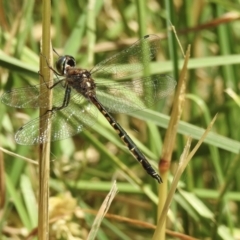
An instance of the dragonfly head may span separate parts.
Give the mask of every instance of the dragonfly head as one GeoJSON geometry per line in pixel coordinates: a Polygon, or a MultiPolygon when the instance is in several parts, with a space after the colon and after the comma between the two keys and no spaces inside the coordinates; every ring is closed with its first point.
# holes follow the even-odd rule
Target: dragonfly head
{"type": "Polygon", "coordinates": [[[75,57],[73,57],[69,55],[63,55],[65,56],[60,56],[57,61],[56,64],[56,68],[59,74],[64,75],[66,74],[66,69],[70,67],[74,67],[76,66],[76,62],[74,58],[75,57]]]}

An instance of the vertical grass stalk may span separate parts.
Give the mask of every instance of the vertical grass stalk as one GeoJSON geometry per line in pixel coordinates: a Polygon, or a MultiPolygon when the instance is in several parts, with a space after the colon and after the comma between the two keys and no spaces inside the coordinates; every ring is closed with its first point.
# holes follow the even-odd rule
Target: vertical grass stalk
{"type": "MultiPolygon", "coordinates": [[[[39,204],[38,227],[38,240],[47,240],[49,232],[49,215],[48,211],[49,187],[49,168],[50,146],[50,142],[39,145],[39,204]]],[[[43,21],[42,30],[42,55],[44,55],[40,57],[40,83],[44,83],[44,80],[48,82],[51,78],[52,73],[51,72],[47,65],[46,60],[52,65],[52,57],[50,33],[51,13],[51,1],[47,0],[43,0],[43,12],[42,17],[43,21]]],[[[46,91],[42,95],[41,92],[47,87],[43,87],[44,89],[40,89],[40,94],[40,95],[44,100],[48,102],[48,109],[51,109],[51,91],[46,91]]],[[[46,109],[40,109],[40,116],[45,113],[46,109]]],[[[40,129],[44,130],[47,126],[43,126],[39,125],[40,129]]]]}

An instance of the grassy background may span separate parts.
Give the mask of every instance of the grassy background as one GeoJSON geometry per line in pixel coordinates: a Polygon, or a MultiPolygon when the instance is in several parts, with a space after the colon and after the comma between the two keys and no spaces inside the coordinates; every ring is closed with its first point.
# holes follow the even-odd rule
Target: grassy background
{"type": "MultiPolygon", "coordinates": [[[[170,1],[109,1],[66,1],[52,0],[52,44],[59,53],[73,55],[77,60],[78,66],[90,69],[93,65],[132,43],[145,34],[157,34],[162,38],[161,67],[152,71],[167,73],[178,79],[179,70],[182,65],[182,54],[172,33],[168,31],[170,23],[174,25],[184,50],[190,43],[192,48],[189,66],[186,101],[182,118],[178,130],[178,134],[172,162],[171,173],[173,175],[187,137],[191,135],[194,139],[198,139],[203,128],[207,126],[214,115],[218,112],[218,118],[212,131],[188,167],[179,184],[180,190],[175,194],[166,228],[195,237],[203,239],[236,239],[240,234],[239,203],[240,199],[239,186],[240,114],[239,78],[240,48],[239,0],[227,1],[216,0],[204,1],[175,1],[173,6],[170,1]]],[[[112,178],[117,178],[119,191],[110,209],[110,213],[142,221],[142,224],[155,224],[156,218],[157,184],[146,174],[132,157],[105,120],[100,115],[98,122],[88,131],[69,139],[53,143],[51,151],[51,174],[50,189],[51,199],[50,218],[55,218],[50,229],[51,239],[70,239],[71,235],[79,239],[85,239],[93,221],[94,213],[86,212],[90,209],[97,211],[111,185],[112,178]],[[148,195],[132,182],[130,178],[121,171],[121,163],[130,168],[153,190],[148,195]]],[[[0,70],[1,92],[14,88],[38,83],[38,77],[41,30],[41,1],[16,1],[2,1],[0,17],[1,31],[0,70]]],[[[37,224],[37,201],[38,185],[36,176],[38,172],[36,165],[26,163],[19,158],[5,154],[0,157],[5,166],[1,175],[6,187],[6,198],[1,197],[2,211],[0,217],[1,239],[12,239],[15,235],[23,239],[37,224]]],[[[127,131],[140,148],[156,167],[161,151],[161,146],[172,102],[170,97],[158,103],[157,111],[148,111],[116,116],[117,120],[127,131]],[[150,121],[156,124],[158,131],[147,126],[146,121],[150,121]]],[[[18,110],[0,104],[0,139],[2,147],[20,155],[34,159],[38,158],[37,146],[20,146],[15,143],[14,134],[21,125],[31,119],[38,116],[38,110],[18,110]]],[[[151,226],[122,222],[109,217],[104,220],[98,235],[98,239],[150,239],[153,231],[151,226]]],[[[168,232],[168,239],[178,239],[172,235],[168,232]]]]}

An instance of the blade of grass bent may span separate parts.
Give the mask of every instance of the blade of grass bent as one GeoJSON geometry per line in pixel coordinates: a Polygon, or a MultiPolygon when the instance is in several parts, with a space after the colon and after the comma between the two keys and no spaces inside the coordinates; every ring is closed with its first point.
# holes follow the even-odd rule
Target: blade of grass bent
{"type": "Polygon", "coordinates": [[[114,181],[110,190],[108,194],[104,200],[104,201],[101,206],[95,219],[90,232],[88,236],[87,240],[91,240],[95,239],[96,235],[101,223],[109,208],[111,204],[111,203],[116,195],[118,190],[117,186],[116,181],[114,181]]]}
{"type": "Polygon", "coordinates": [[[38,162],[33,160],[34,159],[30,159],[15,153],[1,147],[0,146],[0,151],[1,151],[11,156],[20,158],[21,159],[29,163],[33,164],[38,165],[38,162]]]}
{"type": "Polygon", "coordinates": [[[173,180],[168,196],[164,205],[163,210],[159,219],[155,233],[154,232],[153,240],[158,239],[159,239],[160,233],[161,233],[161,229],[163,229],[164,224],[167,214],[167,212],[169,208],[175,192],[179,181],[182,174],[189,162],[192,158],[203,142],[207,135],[210,131],[217,117],[217,115],[215,115],[215,116],[202,136],[192,151],[188,154],[188,153],[190,146],[191,141],[189,138],[183,153],[180,160],[179,166],[173,180]]]}
{"type": "MultiPolygon", "coordinates": [[[[162,154],[159,165],[159,171],[161,176],[163,180],[163,184],[159,186],[158,192],[159,196],[158,211],[158,218],[162,212],[167,197],[168,187],[167,182],[168,176],[168,172],[171,162],[172,154],[175,142],[177,132],[177,128],[178,124],[182,111],[185,97],[184,97],[186,76],[188,62],[190,55],[190,45],[187,50],[183,67],[180,76],[178,83],[177,90],[174,99],[174,103],[168,128],[165,136],[163,145],[162,154]]],[[[159,232],[157,236],[164,239],[165,233],[165,227],[163,227],[161,233],[159,232]]]]}

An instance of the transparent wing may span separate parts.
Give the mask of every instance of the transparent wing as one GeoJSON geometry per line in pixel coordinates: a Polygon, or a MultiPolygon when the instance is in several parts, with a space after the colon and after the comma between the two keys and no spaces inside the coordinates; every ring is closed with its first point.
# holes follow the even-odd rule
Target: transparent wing
{"type": "Polygon", "coordinates": [[[141,39],[136,42],[128,48],[97,64],[91,71],[92,77],[102,76],[106,78],[107,77],[113,79],[119,79],[133,74],[139,72],[145,68],[154,58],[156,58],[157,53],[160,48],[160,38],[155,35],[146,35],[141,39]]]}
{"type": "Polygon", "coordinates": [[[152,75],[154,76],[145,77],[137,79],[133,79],[132,81],[125,81],[111,82],[105,85],[103,84],[97,84],[97,90],[96,92],[98,100],[106,107],[108,111],[116,113],[125,113],[142,109],[146,108],[154,104],[154,102],[169,95],[174,89],[176,85],[176,81],[171,77],[167,75],[152,75]]]}
{"type": "MultiPolygon", "coordinates": [[[[6,92],[0,97],[2,103],[6,105],[11,106],[17,108],[47,108],[47,103],[45,99],[41,99],[40,94],[40,88],[42,88],[41,94],[43,94],[48,91],[50,91],[50,89],[46,86],[52,86],[57,81],[50,81],[40,85],[30,86],[25,87],[21,88],[17,88],[6,92]]],[[[64,81],[58,79],[59,83],[53,89],[53,105],[55,106],[59,106],[63,100],[65,94],[64,81]]]]}
{"type": "Polygon", "coordinates": [[[51,141],[55,141],[63,139],[68,138],[81,132],[87,127],[91,127],[95,122],[97,118],[98,111],[96,107],[83,97],[77,93],[73,95],[69,104],[67,107],[60,110],[49,111],[44,115],[29,122],[19,129],[15,136],[16,142],[23,145],[31,145],[40,144],[48,141],[48,135],[51,134],[51,141]],[[39,122],[47,126],[45,130],[39,129],[39,122]]]}

